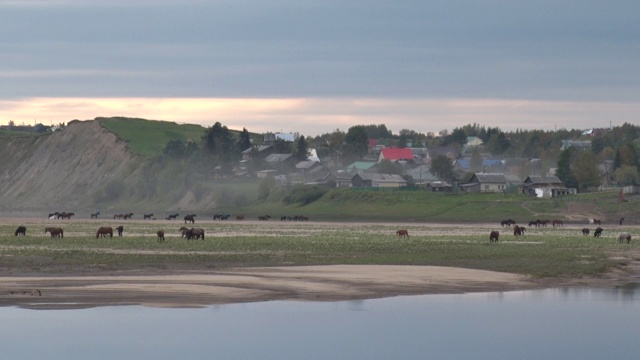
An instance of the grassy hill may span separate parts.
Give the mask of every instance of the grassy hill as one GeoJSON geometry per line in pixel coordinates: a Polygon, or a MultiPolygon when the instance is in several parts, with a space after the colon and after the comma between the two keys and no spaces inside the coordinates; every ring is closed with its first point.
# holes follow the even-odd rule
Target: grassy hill
{"type": "Polygon", "coordinates": [[[200,144],[205,128],[199,125],[189,124],[178,124],[174,122],[164,121],[155,121],[136,118],[113,117],[111,118],[97,118],[96,120],[100,122],[101,126],[107,129],[126,142],[131,150],[138,155],[151,156],[161,154],[166,144],[171,140],[181,139],[185,142],[190,141],[194,141],[200,144]]]}

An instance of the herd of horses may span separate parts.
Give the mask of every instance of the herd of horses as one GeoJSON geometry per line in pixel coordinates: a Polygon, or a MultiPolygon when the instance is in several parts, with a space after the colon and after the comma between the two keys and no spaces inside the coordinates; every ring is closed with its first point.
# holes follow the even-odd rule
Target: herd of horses
{"type": "Polygon", "coordinates": [[[70,220],[72,216],[76,215],[72,212],[55,212],[53,213],[49,213],[47,217],[49,219],[65,219],[70,220]]]}
{"type": "MultiPolygon", "coordinates": [[[[565,226],[562,220],[539,220],[531,221],[527,224],[531,227],[533,226],[538,227],[546,227],[550,222],[554,228],[565,226]]],[[[514,236],[524,235],[526,231],[526,228],[522,226],[518,226],[513,219],[507,219],[500,222],[502,227],[508,226],[509,227],[513,226],[514,236]]],[[[604,230],[601,226],[602,222],[600,219],[591,218],[587,221],[591,224],[598,225],[598,227],[594,230],[593,235],[595,237],[601,237],[604,230]]],[[[631,240],[631,234],[627,232],[619,233],[617,240],[621,243],[625,241],[630,244],[631,240]]],[[[490,242],[497,242],[499,238],[499,231],[490,231],[490,242]]],[[[590,228],[582,228],[581,232],[583,236],[589,236],[590,232],[590,228]]],[[[623,225],[624,218],[620,218],[619,225],[623,225]]]]}
{"type": "MultiPolygon", "coordinates": [[[[189,240],[194,239],[205,239],[205,229],[192,227],[188,228],[183,226],[179,229],[182,238],[189,240]]],[[[516,221],[512,219],[508,219],[500,221],[501,228],[508,227],[512,229],[514,236],[522,236],[526,234],[527,228],[523,226],[518,225],[516,221]]],[[[528,222],[529,227],[547,227],[549,223],[555,228],[564,226],[563,220],[545,220],[537,219],[528,222]]],[[[96,233],[96,238],[105,237],[113,237],[114,232],[114,228],[107,226],[100,226],[96,233]]],[[[603,222],[599,219],[592,218],[588,219],[589,224],[597,225],[597,227],[593,232],[593,236],[598,238],[602,236],[604,229],[600,226],[603,222]]],[[[45,227],[45,233],[49,233],[52,238],[64,238],[64,232],[61,227],[45,227]]],[[[71,219],[75,214],[72,212],[56,212],[48,214],[48,219],[71,219]]],[[[309,217],[302,215],[296,215],[294,216],[284,216],[280,217],[280,221],[308,221],[309,217]]],[[[622,232],[617,237],[618,242],[623,243],[623,242],[630,243],[632,238],[630,233],[626,232],[622,232]]],[[[491,230],[489,236],[490,243],[499,242],[500,232],[496,230],[491,230]]],[[[218,213],[213,216],[213,220],[228,220],[232,215],[225,213],[218,213]]],[[[112,218],[127,220],[133,218],[133,213],[115,214],[112,218]]],[[[195,224],[195,220],[196,214],[184,215],[185,224],[195,224]]],[[[398,229],[395,234],[400,238],[409,238],[408,230],[404,229],[398,229]]],[[[19,226],[15,232],[15,236],[26,236],[26,226],[19,226]]],[[[159,230],[157,233],[158,242],[163,242],[165,238],[164,230],[159,230]]],[[[591,230],[587,227],[580,229],[583,236],[590,236],[591,230]]],[[[269,215],[262,215],[257,217],[259,221],[268,221],[272,217],[269,215]]],[[[180,215],[177,213],[166,216],[166,220],[175,220],[180,215]]],[[[118,236],[122,236],[124,228],[123,226],[114,227],[117,232],[118,236]]],[[[155,220],[152,213],[142,215],[145,220],[155,220]]],[[[91,213],[91,219],[97,219],[100,212],[91,213]]],[[[244,220],[244,215],[238,215],[235,220],[244,220]]],[[[620,218],[618,222],[622,226],[624,218],[620,218]]]]}
{"type": "MultiPolygon", "coordinates": [[[[309,221],[309,217],[304,215],[299,215],[289,216],[285,215],[279,218],[282,221],[309,221]]],[[[48,219],[68,219],[75,214],[74,213],[64,212],[56,212],[48,215],[48,219]]],[[[134,213],[119,213],[113,215],[113,219],[129,220],[133,218],[134,213]]],[[[221,212],[213,215],[213,220],[228,220],[231,218],[231,214],[221,212]]],[[[190,214],[183,217],[185,224],[195,224],[196,214],[190,214]]],[[[143,220],[156,220],[153,213],[143,213],[143,220]]],[[[175,220],[181,215],[178,213],[166,215],[165,220],[175,220]]],[[[259,221],[267,221],[271,219],[271,215],[261,215],[257,217],[259,221]]],[[[90,213],[91,219],[98,219],[100,212],[90,213]]],[[[238,215],[234,218],[238,221],[246,220],[244,215],[238,215]]]]}

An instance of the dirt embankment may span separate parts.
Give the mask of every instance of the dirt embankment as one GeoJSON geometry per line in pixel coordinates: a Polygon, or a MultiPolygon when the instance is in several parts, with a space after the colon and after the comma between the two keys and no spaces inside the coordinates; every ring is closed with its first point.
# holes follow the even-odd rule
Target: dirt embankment
{"type": "Polygon", "coordinates": [[[71,121],[64,130],[39,137],[13,137],[0,139],[0,186],[3,190],[0,194],[0,210],[34,211],[46,209],[65,211],[71,211],[79,207],[85,206],[91,195],[97,189],[102,188],[112,180],[124,178],[133,161],[137,161],[136,156],[129,151],[125,142],[121,141],[112,133],[102,127],[98,121],[71,121]]]}

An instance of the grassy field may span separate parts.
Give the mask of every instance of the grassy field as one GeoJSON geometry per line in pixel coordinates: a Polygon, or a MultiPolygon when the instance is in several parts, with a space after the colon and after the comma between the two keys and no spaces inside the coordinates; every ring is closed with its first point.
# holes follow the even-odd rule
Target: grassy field
{"type": "Polygon", "coordinates": [[[15,224],[0,225],[0,268],[5,274],[34,273],[96,272],[94,271],[184,269],[201,270],[230,267],[347,264],[437,265],[499,271],[543,277],[597,275],[612,267],[624,265],[628,261],[611,255],[639,248],[636,241],[631,244],[618,244],[612,231],[606,230],[603,238],[583,237],[577,227],[557,229],[532,229],[523,237],[514,237],[509,231],[498,226],[413,224],[339,223],[259,221],[213,221],[199,222],[195,225],[206,230],[206,240],[184,240],[179,235],[180,221],[113,221],[109,220],[57,221],[32,220],[24,223],[27,227],[27,237],[14,237],[15,224]],[[124,224],[124,237],[96,239],[95,232],[99,226],[124,224]],[[44,233],[44,226],[55,224],[64,227],[65,235],[63,239],[53,239],[44,233]],[[501,231],[500,243],[489,243],[488,232],[495,229],[501,231]],[[407,239],[399,239],[394,232],[399,228],[406,228],[411,236],[407,239]],[[163,244],[156,241],[156,231],[162,228],[168,236],[163,244]]]}
{"type": "MultiPolygon", "coordinates": [[[[322,197],[311,203],[303,206],[299,203],[287,204],[279,198],[249,206],[238,207],[221,205],[214,209],[202,213],[209,215],[219,211],[242,215],[254,220],[260,215],[268,214],[274,217],[300,215],[304,215],[316,220],[341,222],[342,221],[377,221],[477,223],[498,223],[502,220],[510,218],[525,224],[532,220],[541,219],[557,219],[576,224],[586,224],[588,218],[601,218],[606,223],[617,224],[620,217],[625,217],[630,224],[640,217],[640,196],[628,197],[629,202],[617,204],[617,192],[613,191],[582,195],[576,195],[562,199],[540,199],[520,194],[477,194],[469,193],[447,194],[422,191],[364,191],[349,189],[328,190],[322,197]]],[[[248,184],[225,188],[225,194],[232,198],[235,194],[243,194],[255,192],[248,184]]]]}

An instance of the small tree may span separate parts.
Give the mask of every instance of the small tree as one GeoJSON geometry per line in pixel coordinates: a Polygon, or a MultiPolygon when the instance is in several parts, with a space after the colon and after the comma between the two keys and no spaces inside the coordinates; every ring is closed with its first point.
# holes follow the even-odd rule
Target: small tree
{"type": "Polygon", "coordinates": [[[597,165],[597,160],[595,154],[590,150],[584,150],[577,153],[571,168],[574,177],[578,184],[579,188],[583,191],[599,186],[602,182],[602,174],[597,165]]]}
{"type": "Polygon", "coordinates": [[[623,185],[635,185],[640,183],[640,175],[636,166],[631,166],[623,165],[615,171],[614,176],[617,183],[623,185]]]}

